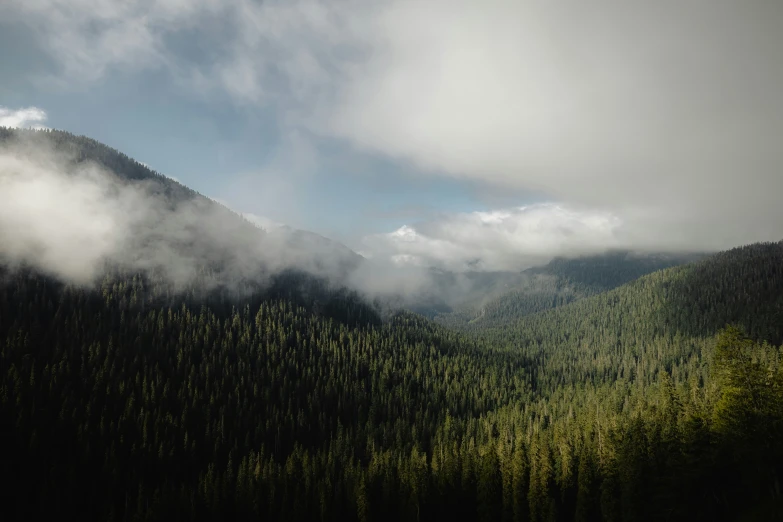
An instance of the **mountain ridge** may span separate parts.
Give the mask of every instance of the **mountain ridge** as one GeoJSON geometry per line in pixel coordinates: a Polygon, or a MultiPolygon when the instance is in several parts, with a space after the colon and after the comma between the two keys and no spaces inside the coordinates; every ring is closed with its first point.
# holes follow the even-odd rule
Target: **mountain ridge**
{"type": "Polygon", "coordinates": [[[435,319],[442,324],[462,328],[479,323],[494,325],[506,324],[521,317],[565,305],[583,298],[613,289],[650,273],[670,267],[689,263],[705,258],[709,254],[695,253],[637,253],[630,250],[615,250],[602,254],[586,255],[570,258],[558,257],[543,266],[526,269],[510,279],[507,285],[508,291],[489,297],[477,305],[465,307],[452,313],[435,315],[435,319]]]}
{"type": "MultiPolygon", "coordinates": [[[[161,217],[186,207],[161,233],[175,236],[163,246],[178,244],[185,252],[184,264],[191,265],[206,257],[214,258],[213,269],[221,263],[231,263],[234,271],[246,279],[250,272],[281,270],[294,266],[320,277],[325,277],[338,286],[348,284],[365,286],[368,280],[392,276],[406,278],[402,271],[386,266],[380,267],[341,243],[321,235],[282,224],[270,225],[231,209],[221,202],[205,196],[127,156],[119,151],[90,138],[56,130],[0,129],[0,144],[21,143],[24,154],[35,155],[37,150],[53,150],[65,158],[64,163],[77,166],[95,163],[132,186],[140,182],[149,189],[148,197],[161,199],[163,208],[155,209],[161,217]],[[183,238],[178,237],[177,227],[190,228],[183,238]],[[240,239],[230,242],[233,235],[240,239]],[[202,220],[198,215],[210,215],[202,220]],[[199,230],[209,230],[206,236],[199,230]]],[[[579,261],[554,259],[545,267],[536,267],[522,272],[450,271],[423,268],[414,274],[419,283],[401,291],[394,285],[381,291],[373,290],[370,297],[383,309],[406,308],[446,322],[465,323],[475,319],[477,314],[486,317],[486,309],[503,309],[503,301],[539,301],[553,266],[559,262],[567,267],[579,261]]],[[[160,243],[158,228],[151,222],[144,225],[152,230],[152,239],[143,238],[143,246],[160,243]]],[[[570,302],[575,294],[564,291],[549,296],[553,301],[570,302]]],[[[193,267],[183,270],[177,265],[175,276],[181,279],[193,272],[193,267]]],[[[610,252],[593,258],[593,266],[597,268],[603,255],[608,259],[618,257],[610,252]]],[[[156,250],[144,264],[156,264],[162,256],[156,250]]],[[[644,264],[637,260],[628,260],[626,270],[644,264]]],[[[578,296],[595,293],[596,287],[577,291],[578,296]]],[[[634,272],[640,274],[666,263],[653,264],[652,268],[634,272]]],[[[525,307],[529,304],[511,303],[512,307],[525,307]]],[[[541,303],[530,305],[537,309],[545,306],[541,303]]],[[[566,277],[561,284],[570,284],[566,277]]],[[[134,253],[124,253],[126,259],[134,253]]]]}
{"type": "MultiPolygon", "coordinates": [[[[243,244],[268,235],[239,219],[203,223],[192,212],[220,220],[210,203],[186,205],[165,197],[162,211],[175,213],[145,237],[170,256],[190,248],[187,283],[175,286],[155,264],[113,264],[91,284],[68,283],[34,266],[0,266],[0,436],[8,449],[0,467],[4,485],[0,512],[8,519],[189,520],[311,520],[351,522],[425,520],[573,522],[604,521],[778,520],[783,514],[779,485],[783,470],[783,273],[783,242],[752,244],[635,277],[673,259],[628,260],[628,253],[557,261],[523,275],[547,299],[530,301],[525,313],[451,329],[410,311],[395,311],[385,318],[354,291],[298,269],[280,270],[258,280],[256,251],[243,244]],[[548,299],[565,288],[579,298],[561,305],[548,299]],[[239,246],[224,238],[227,230],[241,237],[239,246]]],[[[502,286],[522,274],[435,274],[447,290],[465,278],[483,288],[502,286]]]]}

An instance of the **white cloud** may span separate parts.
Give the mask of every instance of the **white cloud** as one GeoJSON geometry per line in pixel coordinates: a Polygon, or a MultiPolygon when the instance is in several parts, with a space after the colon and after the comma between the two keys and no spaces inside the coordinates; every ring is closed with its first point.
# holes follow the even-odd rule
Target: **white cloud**
{"type": "Polygon", "coordinates": [[[19,151],[10,152],[4,148],[0,152],[0,233],[3,239],[0,251],[0,258],[14,262],[26,260],[41,268],[61,274],[66,278],[84,282],[92,274],[103,258],[121,249],[121,244],[127,237],[131,225],[138,217],[132,209],[144,206],[141,192],[124,188],[115,193],[111,181],[96,168],[89,167],[74,175],[62,171],[43,150],[33,156],[19,151]]]}
{"type": "MultiPolygon", "coordinates": [[[[635,223],[610,213],[585,209],[579,210],[554,204],[539,204],[530,206],[487,212],[474,212],[448,215],[413,226],[406,225],[390,233],[373,235],[363,238],[363,249],[374,259],[390,259],[395,265],[431,266],[452,270],[520,270],[547,262],[553,257],[596,253],[610,249],[622,248],[644,250],[657,250],[670,248],[670,238],[647,237],[646,228],[637,228],[635,223]]],[[[687,250],[692,246],[683,242],[676,247],[687,250]]]]}
{"type": "Polygon", "coordinates": [[[0,127],[25,128],[46,129],[41,123],[46,122],[47,116],[45,111],[36,107],[29,107],[18,109],[11,109],[6,107],[0,106],[0,127]]]}
{"type": "Polygon", "coordinates": [[[251,223],[260,228],[267,231],[286,226],[283,224],[263,216],[251,213],[241,213],[242,216],[251,223]]]}
{"type": "Polygon", "coordinates": [[[354,69],[341,87],[339,101],[328,114],[327,129],[364,148],[407,160],[445,175],[547,194],[552,200],[609,211],[657,234],[706,248],[721,247],[755,240],[780,238],[783,210],[778,199],[783,190],[783,150],[778,143],[783,131],[783,99],[778,91],[783,75],[778,49],[783,48],[782,4],[720,2],[675,4],[631,2],[551,3],[440,1],[418,2],[405,0],[391,3],[375,20],[374,56],[354,69]]]}
{"type": "MultiPolygon", "coordinates": [[[[106,262],[135,270],[155,269],[175,284],[190,283],[202,267],[218,267],[214,277],[230,284],[243,278],[263,282],[267,276],[280,269],[296,268],[327,276],[339,275],[341,267],[351,260],[351,253],[346,248],[318,236],[266,225],[280,233],[268,234],[238,218],[233,211],[202,198],[167,200],[155,180],[131,181],[119,177],[92,161],[82,162],[53,146],[47,134],[23,134],[0,144],[0,265],[30,265],[68,281],[89,284],[101,272],[106,262]]],[[[247,215],[257,223],[262,218],[247,215]]]]}
{"type": "Polygon", "coordinates": [[[0,18],[9,23],[20,22],[31,28],[43,48],[54,57],[60,69],[44,81],[59,80],[60,86],[72,88],[101,80],[114,69],[127,73],[151,69],[165,69],[182,85],[206,94],[222,91],[241,103],[277,103],[284,97],[296,106],[295,100],[317,100],[340,59],[333,54],[352,45],[365,24],[356,22],[372,3],[353,0],[330,2],[315,0],[210,0],[195,2],[180,0],[137,0],[126,2],[111,0],[28,0],[24,2],[0,3],[0,18]],[[182,48],[194,50],[187,57],[182,48]]]}
{"type": "Polygon", "coordinates": [[[110,68],[121,68],[128,71],[165,66],[177,67],[174,62],[169,62],[163,37],[169,30],[177,31],[187,26],[197,14],[206,15],[215,2],[200,2],[196,9],[190,3],[176,0],[155,1],[151,0],[139,0],[128,2],[117,2],[113,0],[28,0],[0,5],[0,15],[9,22],[21,21],[32,30],[55,59],[61,70],[46,79],[60,78],[62,86],[81,85],[102,79],[110,68]]]}
{"type": "MultiPolygon", "coordinates": [[[[296,0],[187,2],[183,0],[116,2],[109,0],[30,0],[0,4],[0,18],[29,25],[61,66],[63,78],[74,83],[100,80],[113,66],[127,71],[165,67],[175,78],[203,93],[224,92],[241,104],[275,106],[285,128],[304,127],[442,175],[541,193],[564,206],[623,218],[622,233],[637,240],[671,247],[716,248],[781,237],[783,166],[783,105],[779,88],[782,82],[783,3],[723,0],[686,2],[539,2],[446,0],[340,1],[296,0]],[[186,57],[173,42],[186,36],[205,47],[196,60],[186,57]]],[[[483,217],[503,224],[514,219],[493,214],[483,217]]],[[[436,248],[457,248],[447,241],[436,248]]]]}

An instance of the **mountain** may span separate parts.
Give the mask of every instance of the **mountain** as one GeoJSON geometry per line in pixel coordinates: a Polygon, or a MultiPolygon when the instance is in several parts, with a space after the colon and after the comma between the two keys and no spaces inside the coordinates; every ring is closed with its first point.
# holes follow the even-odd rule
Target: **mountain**
{"type": "Polygon", "coordinates": [[[450,327],[467,328],[477,322],[492,324],[507,322],[525,315],[545,310],[614,288],[646,274],[665,268],[690,262],[702,258],[706,254],[688,253],[639,253],[628,251],[612,251],[602,254],[569,258],[556,258],[544,266],[530,268],[521,272],[503,271],[474,271],[456,272],[435,268],[427,269],[427,284],[405,295],[386,296],[386,303],[390,306],[409,309],[450,327]]]}
{"type": "Polygon", "coordinates": [[[697,365],[704,362],[704,342],[727,324],[740,325],[752,338],[768,341],[774,345],[783,344],[783,242],[744,246],[704,258],[699,261],[651,273],[620,287],[545,312],[521,317],[509,324],[477,325],[476,331],[496,345],[504,346],[530,359],[530,364],[541,369],[542,375],[558,383],[588,374],[596,379],[595,383],[620,379],[653,379],[662,371],[685,374],[697,371],[697,366],[686,369],[683,365],[697,365]],[[643,370],[637,366],[640,360],[652,360],[643,370]],[[581,370],[574,369],[577,364],[584,364],[581,370]]]}
{"type": "Polygon", "coordinates": [[[312,258],[314,262],[314,273],[328,274],[342,282],[365,260],[362,256],[341,243],[312,232],[293,228],[284,225],[267,231],[269,239],[274,243],[275,247],[289,252],[289,258],[312,258]]]}
{"type": "Polygon", "coordinates": [[[66,285],[30,271],[5,275],[0,290],[0,425],[8,454],[0,466],[6,487],[1,508],[10,519],[65,517],[77,513],[89,518],[334,520],[499,519],[604,520],[693,520],[776,519],[779,497],[774,487],[783,462],[780,349],[756,340],[782,338],[783,243],[743,247],[690,265],[659,271],[608,292],[522,319],[511,328],[488,329],[475,337],[449,331],[415,314],[399,313],[385,324],[353,320],[355,301],[336,299],[342,317],[295,304],[301,292],[247,295],[240,300],[223,293],[160,296],[140,275],[109,277],[95,290],[66,285]],[[745,327],[749,338],[734,328],[714,337],[727,320],[745,327]]]}
{"type": "MultiPolygon", "coordinates": [[[[207,270],[209,284],[236,285],[236,281],[259,281],[275,277],[278,272],[295,270],[328,280],[334,287],[349,286],[371,298],[385,316],[402,307],[450,324],[466,324],[477,317],[489,321],[541,309],[599,291],[655,269],[684,261],[682,255],[668,258],[634,257],[622,252],[578,260],[555,260],[546,267],[522,272],[450,272],[432,268],[409,275],[366,259],[342,244],[309,231],[300,230],[257,216],[237,213],[95,140],[61,131],[40,131],[1,129],[0,146],[24,158],[42,158],[30,166],[47,172],[47,182],[76,195],[94,192],[106,194],[80,202],[85,214],[82,221],[93,223],[116,223],[113,235],[124,238],[119,247],[113,247],[100,258],[74,260],[75,267],[66,276],[78,275],[81,280],[100,278],[99,269],[81,270],[82,266],[101,265],[104,256],[132,268],[156,269],[180,287],[189,285],[201,270],[207,270]],[[418,280],[417,284],[375,285],[379,279],[407,281],[418,280]],[[110,200],[109,209],[91,213],[87,210],[107,205],[101,198],[110,200]],[[128,208],[131,212],[111,212],[115,208],[128,208]],[[104,170],[97,178],[93,166],[104,170]]],[[[46,268],[62,270],[61,260],[74,254],[61,239],[62,251],[52,252],[46,268]]],[[[43,247],[40,243],[29,245],[27,258],[36,258],[32,252],[43,247]]],[[[96,243],[92,238],[79,238],[86,243],[96,243]]]]}
{"type": "Polygon", "coordinates": [[[702,258],[706,254],[650,253],[639,253],[628,251],[612,251],[604,254],[568,258],[555,258],[543,267],[534,267],[519,273],[491,273],[477,276],[476,280],[481,282],[481,286],[490,290],[471,299],[467,299],[451,313],[436,314],[435,319],[442,324],[461,328],[509,323],[521,317],[554,308],[615,288],[651,272],[695,261],[702,258]]]}
{"type": "Polygon", "coordinates": [[[28,187],[46,183],[82,197],[83,221],[114,224],[113,234],[124,236],[124,250],[114,249],[107,253],[117,263],[167,271],[171,279],[191,281],[198,265],[208,265],[215,279],[222,283],[232,279],[258,279],[269,277],[282,270],[295,269],[342,284],[363,258],[345,246],[316,234],[283,226],[271,226],[243,216],[171,179],[156,172],[118,151],[89,138],[55,130],[28,130],[0,128],[0,148],[25,165],[30,173],[13,173],[13,178],[25,180],[29,176],[28,187]],[[127,208],[128,212],[110,212],[114,208],[127,208]],[[84,193],[101,195],[90,198],[84,193]]]}
{"type": "MultiPolygon", "coordinates": [[[[783,520],[783,243],[752,244],[652,272],[656,266],[683,260],[657,257],[638,259],[625,253],[555,262],[520,274],[435,274],[446,288],[464,279],[499,290],[521,277],[543,291],[570,289],[578,298],[495,321],[475,321],[469,328],[451,329],[410,311],[393,312],[384,320],[357,292],[305,270],[312,260],[289,269],[271,270],[282,260],[265,232],[182,186],[152,177],[152,188],[122,199],[126,185],[113,183],[96,193],[132,213],[136,204],[154,215],[123,229],[135,255],[122,245],[103,251],[95,278],[77,282],[72,258],[51,256],[41,241],[34,245],[47,262],[0,259],[0,437],[5,453],[0,462],[0,515],[7,520],[341,520],[614,521],[783,520]],[[171,282],[172,268],[187,276],[181,285],[171,282]],[[236,246],[226,231],[242,239],[236,246]]],[[[144,182],[149,172],[106,152],[117,171],[144,182]]],[[[106,151],[88,140],[70,150],[75,162],[106,151]]],[[[74,233],[59,226],[56,237],[74,233]]],[[[75,141],[56,135],[69,148],[75,141]]]]}
{"type": "Polygon", "coordinates": [[[362,256],[341,243],[312,232],[294,228],[289,226],[258,215],[243,213],[241,216],[265,231],[270,240],[275,242],[276,248],[287,250],[301,257],[312,257],[323,264],[317,265],[317,271],[335,274],[339,280],[344,282],[348,275],[359,267],[364,260],[362,256]]]}

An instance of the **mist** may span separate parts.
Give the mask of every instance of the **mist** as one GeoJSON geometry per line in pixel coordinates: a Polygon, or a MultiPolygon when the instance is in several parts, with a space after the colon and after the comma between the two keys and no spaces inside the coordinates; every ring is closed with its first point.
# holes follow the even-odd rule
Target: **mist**
{"type": "Polygon", "coordinates": [[[15,269],[28,266],[65,282],[86,287],[94,286],[109,267],[132,272],[152,272],[176,289],[184,289],[198,280],[202,284],[227,286],[236,289],[265,287],[273,276],[295,269],[322,278],[334,287],[346,287],[359,293],[369,301],[381,299],[403,306],[433,296],[451,302],[462,286],[452,284],[447,295],[427,267],[400,265],[386,258],[366,259],[341,244],[318,235],[252,216],[242,215],[209,198],[190,192],[174,180],[154,175],[142,180],[125,179],[96,161],[81,159],[78,151],[56,146],[51,136],[57,133],[11,130],[10,139],[0,143],[0,264],[15,269]]]}
{"type": "Polygon", "coordinates": [[[553,258],[595,254],[629,246],[617,232],[623,228],[610,216],[570,213],[557,206],[540,205],[512,212],[458,215],[365,239],[365,257],[335,241],[250,214],[239,213],[135,162],[143,175],[120,175],[89,156],[78,142],[71,143],[60,131],[5,130],[6,141],[0,140],[0,265],[13,268],[30,267],[68,283],[94,288],[107,269],[152,273],[176,290],[186,290],[196,285],[207,288],[226,287],[243,294],[268,287],[275,276],[292,271],[304,272],[324,281],[332,289],[349,289],[384,309],[407,308],[428,313],[480,305],[510,290],[530,286],[524,269],[545,264],[553,258]]]}
{"type": "Polygon", "coordinates": [[[15,131],[13,139],[0,145],[0,259],[10,267],[29,266],[71,283],[89,286],[109,264],[131,271],[154,271],[177,288],[192,282],[201,269],[213,272],[217,282],[228,284],[244,279],[262,283],[270,276],[287,269],[296,269],[331,278],[345,275],[350,251],[330,251],[329,242],[319,244],[304,240],[293,234],[269,233],[222,205],[200,195],[172,195],[171,186],[180,186],[165,179],[126,180],[93,161],[80,161],[76,152],[69,153],[55,147],[46,134],[15,131]]]}

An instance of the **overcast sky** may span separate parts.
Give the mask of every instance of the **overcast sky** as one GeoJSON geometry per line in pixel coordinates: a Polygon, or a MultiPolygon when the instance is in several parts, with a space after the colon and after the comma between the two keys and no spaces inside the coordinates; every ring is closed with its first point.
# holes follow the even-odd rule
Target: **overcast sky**
{"type": "Polygon", "coordinates": [[[459,268],[480,258],[483,268],[518,268],[553,255],[621,247],[652,249],[720,249],[754,241],[783,239],[783,2],[745,0],[542,2],[504,1],[242,0],[20,0],[0,3],[0,125],[62,128],[100,140],[240,211],[333,236],[366,255],[459,268]]]}

